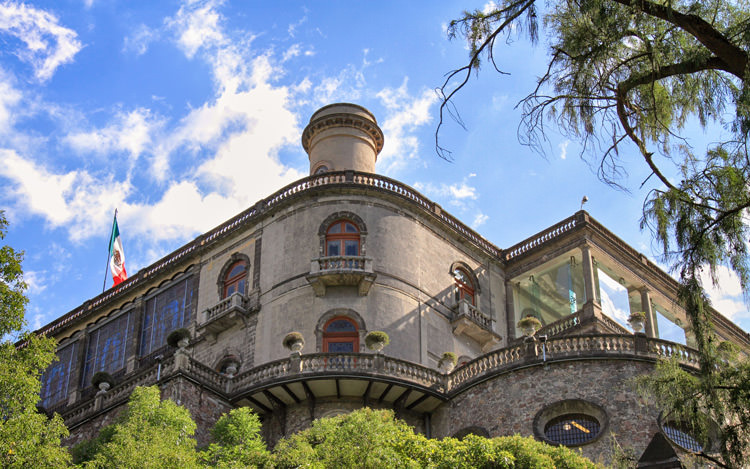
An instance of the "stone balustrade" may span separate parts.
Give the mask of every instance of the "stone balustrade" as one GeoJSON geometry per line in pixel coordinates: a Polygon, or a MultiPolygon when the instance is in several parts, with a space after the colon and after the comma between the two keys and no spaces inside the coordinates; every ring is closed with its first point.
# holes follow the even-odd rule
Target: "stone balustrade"
{"type": "Polygon", "coordinates": [[[537,336],[546,335],[551,337],[559,335],[580,325],[581,323],[580,317],[581,311],[579,311],[564,317],[541,328],[536,334],[537,336]]]}
{"type": "Polygon", "coordinates": [[[124,404],[136,386],[148,386],[169,380],[182,375],[212,390],[229,401],[279,383],[329,378],[374,379],[419,388],[446,399],[476,384],[497,375],[520,368],[562,361],[596,359],[636,359],[656,362],[660,359],[676,359],[684,366],[694,369],[698,367],[697,352],[683,345],[642,335],[595,334],[550,338],[546,341],[530,340],[488,353],[477,358],[447,374],[435,369],[397,358],[367,353],[317,353],[292,356],[260,365],[235,376],[224,375],[179,351],[174,355],[117,383],[108,391],[67,407],[61,413],[70,428],[101,411],[124,404]]]}
{"type": "Polygon", "coordinates": [[[455,312],[457,317],[463,316],[468,318],[484,329],[490,331],[492,330],[492,321],[490,317],[484,314],[474,305],[465,299],[462,299],[457,303],[455,312]]]}

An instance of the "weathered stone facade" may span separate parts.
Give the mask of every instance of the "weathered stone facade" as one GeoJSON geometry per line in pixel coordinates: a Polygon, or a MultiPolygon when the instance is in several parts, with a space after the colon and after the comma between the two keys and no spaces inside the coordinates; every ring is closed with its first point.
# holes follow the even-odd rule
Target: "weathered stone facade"
{"type": "MultiPolygon", "coordinates": [[[[574,432],[565,415],[580,415],[597,425],[582,445],[583,453],[595,460],[608,459],[609,433],[624,437],[639,455],[661,430],[655,410],[626,386],[629,379],[647,372],[658,359],[677,355],[687,367],[696,367],[685,313],[676,305],[676,282],[582,211],[506,250],[496,247],[409,186],[372,173],[383,139],[374,117],[361,107],[349,104],[328,106],[314,115],[302,138],[310,155],[311,175],[282,189],[40,330],[59,339],[61,361],[48,370],[43,381],[42,407],[62,414],[71,430],[70,444],[91,437],[121,410],[134,386],[159,384],[163,396],[188,407],[198,424],[198,443],[207,443],[209,429],[222,413],[236,406],[250,406],[261,414],[268,443],[308,426],[313,419],[366,406],[392,409],[418,431],[439,437],[478,432],[493,436],[518,433],[544,439],[555,418],[574,432]],[[618,280],[633,310],[646,312],[646,332],[636,334],[602,310],[600,280],[604,274],[618,280]],[[529,313],[544,323],[535,340],[523,339],[515,323],[529,313]],[[115,377],[113,388],[98,396],[85,377],[103,369],[115,377]],[[387,332],[391,344],[379,355],[364,348],[366,333],[377,330],[387,332]],[[180,326],[190,329],[190,343],[177,351],[166,345],[166,335],[180,326]],[[683,345],[661,339],[656,320],[666,318],[682,335],[683,345]],[[299,331],[306,341],[301,355],[285,349],[281,340],[291,331],[299,331]],[[458,355],[460,365],[450,373],[437,368],[444,351],[458,355]]],[[[748,349],[750,337],[718,314],[717,334],[748,349]]]]}

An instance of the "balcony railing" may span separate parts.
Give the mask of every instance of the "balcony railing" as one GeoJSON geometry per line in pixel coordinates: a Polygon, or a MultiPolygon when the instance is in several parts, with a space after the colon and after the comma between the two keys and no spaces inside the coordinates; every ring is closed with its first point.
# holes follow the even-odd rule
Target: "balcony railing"
{"type": "Polygon", "coordinates": [[[324,296],[327,287],[336,286],[357,286],[359,295],[366,296],[376,276],[372,268],[372,259],[361,256],[327,256],[311,260],[311,269],[307,279],[313,287],[317,296],[324,296]]]}
{"type": "Polygon", "coordinates": [[[488,316],[484,314],[474,305],[465,299],[460,299],[454,307],[454,318],[451,323],[453,326],[453,332],[458,335],[464,335],[478,342],[485,352],[500,342],[500,337],[493,332],[492,323],[492,319],[488,316]]]}
{"type": "Polygon", "coordinates": [[[247,296],[237,292],[221,300],[213,306],[205,310],[199,315],[197,327],[199,332],[206,332],[209,336],[209,338],[213,338],[221,332],[233,326],[259,308],[258,293],[254,292],[247,296]]]}
{"type": "Polygon", "coordinates": [[[357,379],[381,381],[419,389],[441,399],[446,400],[479,382],[516,369],[555,361],[615,359],[635,359],[655,362],[659,359],[676,359],[685,367],[698,369],[698,359],[696,351],[680,344],[643,336],[608,334],[587,335],[551,338],[546,342],[527,342],[496,350],[481,356],[447,374],[423,365],[383,355],[354,353],[320,353],[292,356],[260,365],[233,377],[222,374],[190,357],[187,353],[180,351],[158,363],[127,376],[108,391],[93,398],[82,398],[75,404],[59,410],[67,425],[72,428],[86,421],[99,412],[114,408],[125,403],[136,386],[146,386],[165,382],[182,375],[230,401],[237,400],[248,394],[262,391],[276,385],[299,381],[327,379],[357,379]]]}

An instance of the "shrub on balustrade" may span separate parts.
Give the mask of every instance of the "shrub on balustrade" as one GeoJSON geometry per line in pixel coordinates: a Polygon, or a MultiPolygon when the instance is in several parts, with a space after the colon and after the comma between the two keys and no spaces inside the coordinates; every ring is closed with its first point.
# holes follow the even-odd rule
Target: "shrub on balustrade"
{"type": "Polygon", "coordinates": [[[257,415],[248,407],[241,407],[224,414],[217,422],[211,432],[214,442],[201,453],[200,457],[209,467],[238,468],[272,467],[270,454],[261,436],[261,422],[257,415]]]}
{"type": "Polygon", "coordinates": [[[167,340],[167,344],[172,347],[178,347],[179,343],[183,340],[190,339],[190,331],[185,328],[180,328],[173,331],[168,335],[167,340]]]}
{"type": "Polygon", "coordinates": [[[388,334],[382,331],[371,331],[366,335],[365,340],[365,344],[368,349],[375,351],[379,351],[390,343],[390,340],[388,334]]]}
{"type": "Polygon", "coordinates": [[[93,374],[91,381],[91,384],[96,388],[100,388],[100,384],[104,383],[108,384],[110,387],[114,385],[114,380],[112,376],[108,372],[100,371],[93,374]]]}
{"type": "Polygon", "coordinates": [[[299,352],[303,348],[305,343],[303,335],[300,333],[295,331],[287,334],[282,341],[282,345],[289,350],[293,352],[299,352]]]}

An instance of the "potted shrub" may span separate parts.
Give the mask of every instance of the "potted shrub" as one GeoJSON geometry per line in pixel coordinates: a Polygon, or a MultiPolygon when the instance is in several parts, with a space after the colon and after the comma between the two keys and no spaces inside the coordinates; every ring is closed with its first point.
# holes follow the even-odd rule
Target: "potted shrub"
{"type": "Polygon", "coordinates": [[[628,321],[635,333],[639,333],[639,332],[643,331],[646,318],[646,314],[642,310],[638,312],[634,312],[630,314],[628,321]]]}
{"type": "Polygon", "coordinates": [[[284,338],[282,343],[284,347],[293,352],[299,353],[302,349],[305,343],[302,334],[298,332],[289,332],[284,338]]]}
{"type": "Polygon", "coordinates": [[[523,333],[526,337],[531,337],[543,326],[540,320],[533,316],[529,315],[518,321],[517,326],[523,333]]]}
{"type": "Polygon", "coordinates": [[[173,331],[168,335],[167,340],[168,345],[175,347],[183,348],[187,346],[189,342],[190,337],[190,333],[188,329],[184,328],[180,328],[173,331]]]}
{"type": "Polygon", "coordinates": [[[99,389],[101,392],[105,392],[114,384],[114,380],[112,376],[108,373],[103,371],[98,371],[92,376],[91,383],[94,387],[99,389]]]}
{"type": "Polygon", "coordinates": [[[371,331],[366,335],[365,340],[365,344],[367,348],[371,350],[376,352],[380,352],[383,348],[389,344],[390,340],[388,334],[382,331],[371,331]]]}
{"type": "Polygon", "coordinates": [[[438,366],[442,369],[448,374],[454,368],[457,363],[457,357],[455,353],[451,352],[444,352],[438,364],[438,366]]]}

